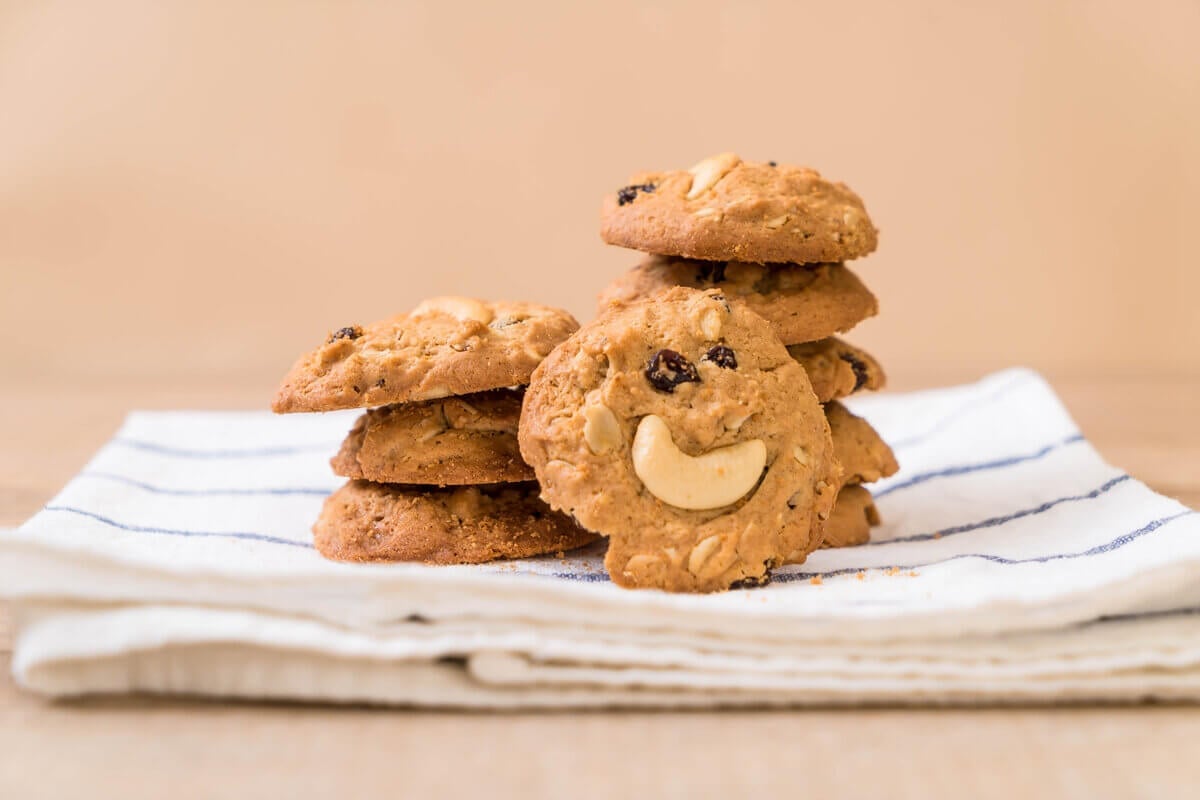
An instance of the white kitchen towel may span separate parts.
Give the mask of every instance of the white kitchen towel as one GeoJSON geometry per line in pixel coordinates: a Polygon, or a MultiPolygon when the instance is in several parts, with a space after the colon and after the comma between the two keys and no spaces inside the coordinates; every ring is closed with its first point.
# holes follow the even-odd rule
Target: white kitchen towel
{"type": "Polygon", "coordinates": [[[47,507],[18,530],[0,535],[0,589],[17,606],[14,672],[22,685],[52,694],[137,690],[486,707],[1007,701],[1200,697],[1200,651],[1184,645],[1200,628],[1200,517],[1105,463],[1087,443],[1045,382],[1027,370],[1009,370],[968,386],[902,395],[880,395],[851,402],[894,445],[902,472],[872,487],[885,521],[865,547],[814,552],[806,564],[780,569],[769,586],[705,597],[621,590],[606,580],[600,546],[567,556],[467,567],[333,564],[311,548],[309,529],[324,496],[339,483],[327,466],[354,414],[274,416],[264,413],[133,413],[117,435],[47,507]]]}

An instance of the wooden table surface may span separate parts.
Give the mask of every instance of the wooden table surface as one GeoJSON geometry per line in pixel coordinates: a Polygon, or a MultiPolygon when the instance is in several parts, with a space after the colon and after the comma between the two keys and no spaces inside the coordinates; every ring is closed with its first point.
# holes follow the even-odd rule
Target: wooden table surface
{"type": "MultiPolygon", "coordinates": [[[[495,797],[653,795],[726,797],[773,789],[904,798],[946,794],[975,797],[1183,796],[1200,788],[1200,760],[1193,758],[1200,735],[1200,709],[1188,707],[948,710],[892,710],[705,713],[469,714],[157,700],[140,698],[54,704],[19,692],[6,674],[0,681],[0,797],[107,795],[119,789],[122,797],[200,797],[232,793],[261,796],[328,796],[341,789],[358,796],[402,789],[405,795],[424,796],[483,786],[495,797]]],[[[85,405],[66,382],[26,381],[0,387],[0,525],[17,525],[39,507],[114,430],[126,410],[135,407],[261,407],[262,377],[215,386],[166,381],[124,381],[89,386],[85,405]]],[[[1164,377],[1133,380],[1053,380],[1083,429],[1110,461],[1191,506],[1200,506],[1200,426],[1193,415],[1200,402],[1200,380],[1164,377]]],[[[7,665],[10,641],[0,620],[0,657],[7,665]]]]}

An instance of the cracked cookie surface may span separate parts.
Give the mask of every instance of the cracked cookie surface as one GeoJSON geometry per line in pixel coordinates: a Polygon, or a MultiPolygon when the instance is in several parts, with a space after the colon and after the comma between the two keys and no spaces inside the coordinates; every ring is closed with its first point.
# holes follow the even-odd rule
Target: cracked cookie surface
{"type": "Polygon", "coordinates": [[[534,472],[520,457],[517,435],[522,393],[514,390],[496,390],[476,394],[388,406],[369,410],[359,418],[331,463],[334,472],[343,477],[389,483],[456,485],[527,481],[534,478],[534,472]]]}
{"type": "Polygon", "coordinates": [[[819,545],[819,521],[830,513],[839,479],[828,424],[802,368],[787,353],[768,322],[718,291],[675,287],[631,306],[611,309],[558,346],[536,371],[526,393],[519,430],[522,455],[535,471],[549,505],[574,516],[583,526],[610,537],[606,566],[615,583],[628,587],[650,587],[676,591],[713,591],[761,578],[788,554],[807,553],[819,545]]]}
{"type": "Polygon", "coordinates": [[[829,181],[810,168],[780,164],[742,161],[738,156],[728,153],[706,159],[687,170],[639,173],[604,198],[600,233],[605,242],[656,254],[718,261],[731,260],[765,263],[802,263],[839,262],[867,255],[877,247],[877,233],[859,197],[844,184],[829,181]]]}
{"type": "Polygon", "coordinates": [[[742,262],[717,262],[658,256],[651,256],[612,282],[599,296],[599,310],[601,314],[610,304],[628,305],[672,286],[686,286],[698,289],[717,288],[729,297],[742,300],[754,311],[771,323],[782,342],[789,345],[821,339],[848,330],[878,312],[878,303],[875,297],[850,269],[840,264],[757,264],[742,262]]]}
{"type": "Polygon", "coordinates": [[[316,549],[326,558],[342,561],[410,561],[437,564],[475,564],[506,558],[519,558],[558,553],[585,545],[599,538],[576,524],[573,520],[548,508],[539,498],[536,483],[505,484],[483,487],[434,488],[351,481],[328,497],[313,530],[316,549]]]}
{"type": "Polygon", "coordinates": [[[484,301],[461,297],[441,297],[427,300],[409,313],[367,325],[345,327],[331,333],[317,349],[301,357],[285,377],[271,405],[277,413],[377,407],[526,384],[535,366],[579,325],[566,311],[538,304],[524,302],[484,301]]]}

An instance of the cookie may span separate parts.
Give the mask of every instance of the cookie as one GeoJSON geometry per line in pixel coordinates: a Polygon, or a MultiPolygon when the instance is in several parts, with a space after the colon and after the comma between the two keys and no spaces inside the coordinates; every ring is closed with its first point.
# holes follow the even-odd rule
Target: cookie
{"type": "Polygon", "coordinates": [[[886,376],[880,364],[868,353],[833,336],[818,341],[789,346],[788,351],[804,368],[820,401],[824,403],[846,396],[863,389],[876,390],[885,387],[886,376]]]}
{"type": "Polygon", "coordinates": [[[839,491],[832,515],[824,522],[822,547],[833,548],[854,546],[867,543],[870,539],[870,528],[879,524],[881,520],[871,494],[861,486],[847,485],[839,491]]]}
{"type": "Polygon", "coordinates": [[[819,521],[830,514],[838,479],[828,425],[803,369],[789,356],[769,324],[741,303],[730,303],[719,291],[674,287],[637,304],[612,309],[570,337],[538,367],[527,390],[518,432],[523,458],[535,468],[545,501],[610,539],[605,564],[614,582],[626,587],[652,587],[673,591],[716,591],[742,581],[756,581],[788,554],[809,552],[820,543],[819,521]]]}
{"type": "Polygon", "coordinates": [[[618,278],[602,292],[599,299],[601,313],[611,304],[627,305],[671,286],[681,285],[701,289],[713,287],[721,290],[727,297],[741,299],[754,311],[771,323],[783,344],[808,342],[846,331],[878,312],[878,301],[852,271],[840,264],[819,264],[811,265],[777,264],[765,265],[740,262],[717,262],[653,256],[618,278]]]}
{"type": "Polygon", "coordinates": [[[343,477],[389,483],[456,485],[527,481],[534,479],[534,472],[520,457],[517,435],[522,393],[514,390],[495,390],[490,392],[371,409],[359,418],[331,463],[334,472],[343,477]]]}
{"type": "Polygon", "coordinates": [[[586,531],[564,515],[553,512],[537,497],[538,489],[536,483],[504,484],[486,487],[433,488],[351,481],[329,496],[313,529],[316,548],[324,557],[341,561],[413,561],[434,564],[477,564],[504,558],[518,558],[557,553],[585,545],[599,537],[586,531]]]}
{"type": "Polygon", "coordinates": [[[365,326],[347,326],[331,333],[317,349],[299,359],[285,378],[271,405],[279,413],[374,407],[470,393],[524,384],[547,353],[579,326],[567,312],[538,304],[519,302],[489,302],[459,297],[442,297],[424,301],[411,312],[365,326]]]}
{"type": "Polygon", "coordinates": [[[842,482],[846,484],[870,483],[892,475],[898,470],[898,464],[892,450],[866,420],[853,414],[838,402],[830,402],[824,406],[831,433],[835,456],[842,468],[842,482]]]}
{"type": "Polygon", "coordinates": [[[843,184],[826,181],[817,171],[803,167],[742,161],[738,156],[728,153],[706,159],[687,170],[642,173],[632,177],[625,186],[605,196],[600,233],[605,242],[654,254],[718,261],[734,260],[761,263],[811,263],[844,261],[870,254],[877,246],[877,233],[859,197],[843,184]]]}

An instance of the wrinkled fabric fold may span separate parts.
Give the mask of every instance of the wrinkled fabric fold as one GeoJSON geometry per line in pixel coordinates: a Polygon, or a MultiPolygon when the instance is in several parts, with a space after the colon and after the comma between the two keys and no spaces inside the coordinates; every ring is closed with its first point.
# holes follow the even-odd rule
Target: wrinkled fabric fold
{"type": "Polygon", "coordinates": [[[257,412],[137,412],[61,493],[20,529],[0,533],[0,592],[14,608],[14,675],[29,690],[55,696],[142,691],[214,696],[474,708],[665,707],[1195,700],[1200,694],[1200,585],[1200,517],[1102,461],[1042,379],[1028,370],[1009,370],[962,387],[854,399],[847,405],[870,421],[894,448],[902,470],[872,487],[884,520],[867,546],[815,552],[804,564],[781,568],[768,586],[704,596],[618,589],[603,572],[603,544],[559,557],[465,567],[334,564],[314,553],[309,530],[325,495],[339,484],[327,462],[352,422],[354,413],[279,417],[257,412]]]}

